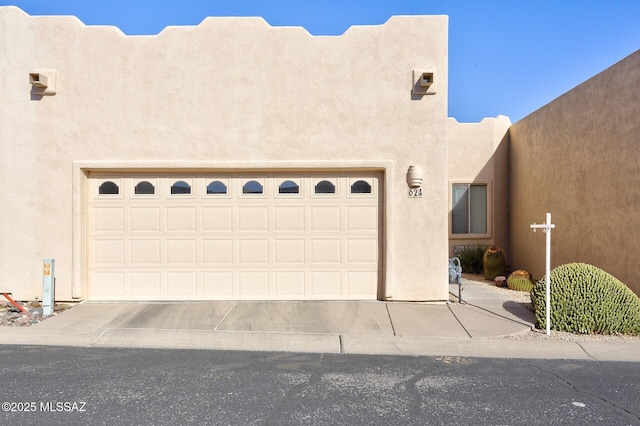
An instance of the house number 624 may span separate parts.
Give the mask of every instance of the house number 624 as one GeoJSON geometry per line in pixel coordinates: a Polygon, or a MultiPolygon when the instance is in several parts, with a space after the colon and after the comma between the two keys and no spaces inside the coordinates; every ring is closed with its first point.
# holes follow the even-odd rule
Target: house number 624
{"type": "Polygon", "coordinates": [[[413,188],[409,189],[409,198],[421,198],[422,196],[422,188],[413,188]]]}

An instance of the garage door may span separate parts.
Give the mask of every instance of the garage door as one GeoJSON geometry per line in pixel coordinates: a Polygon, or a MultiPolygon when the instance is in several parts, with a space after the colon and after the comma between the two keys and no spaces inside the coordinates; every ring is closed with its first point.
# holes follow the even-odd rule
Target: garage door
{"type": "Polygon", "coordinates": [[[91,173],[88,178],[87,217],[88,298],[94,300],[329,299],[377,299],[380,265],[381,177],[378,173],[355,174],[320,173],[316,174],[105,174],[91,173]]]}

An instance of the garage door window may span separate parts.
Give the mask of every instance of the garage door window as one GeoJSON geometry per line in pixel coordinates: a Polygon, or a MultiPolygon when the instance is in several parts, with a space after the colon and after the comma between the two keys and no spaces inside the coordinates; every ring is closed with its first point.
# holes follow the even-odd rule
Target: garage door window
{"type": "Polygon", "coordinates": [[[253,180],[246,182],[243,186],[243,194],[262,194],[263,192],[263,186],[258,182],[254,180],[253,180]]]}
{"type": "Polygon", "coordinates": [[[359,180],[352,184],[351,189],[351,193],[354,194],[364,194],[362,193],[370,194],[371,192],[371,185],[367,182],[363,180],[359,180]]]}
{"type": "Polygon", "coordinates": [[[315,185],[315,193],[318,194],[334,194],[335,192],[335,186],[332,182],[325,180],[324,180],[315,185]]]}
{"type": "Polygon", "coordinates": [[[155,189],[154,185],[147,181],[140,181],[135,187],[135,194],[138,195],[150,195],[155,194],[155,189]]]}
{"type": "Polygon", "coordinates": [[[227,187],[223,182],[219,181],[213,181],[208,184],[207,189],[207,194],[227,194],[227,187]]]}
{"type": "Polygon", "coordinates": [[[99,188],[99,194],[102,195],[110,195],[119,194],[119,189],[118,185],[111,181],[107,181],[103,183],[102,183],[99,188]]]}
{"type": "Polygon", "coordinates": [[[282,182],[279,186],[279,193],[282,194],[298,194],[299,192],[299,186],[296,182],[289,180],[282,182]]]}
{"type": "Polygon", "coordinates": [[[187,182],[181,181],[176,181],[171,187],[171,193],[172,195],[179,194],[190,194],[191,192],[191,187],[187,182]]]}

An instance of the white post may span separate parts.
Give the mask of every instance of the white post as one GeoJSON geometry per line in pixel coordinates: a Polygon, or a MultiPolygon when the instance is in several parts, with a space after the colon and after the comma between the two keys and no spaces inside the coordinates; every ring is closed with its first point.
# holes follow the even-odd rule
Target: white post
{"type": "Polygon", "coordinates": [[[545,275],[546,297],[546,333],[549,337],[550,333],[550,262],[551,240],[551,214],[547,212],[546,217],[546,225],[550,227],[545,229],[546,235],[546,244],[545,267],[545,275]]]}
{"type": "Polygon", "coordinates": [[[550,264],[551,242],[551,229],[556,227],[551,222],[551,213],[546,213],[546,223],[539,225],[535,223],[530,225],[534,232],[540,227],[546,234],[546,243],[545,266],[545,275],[546,297],[546,334],[550,336],[550,264]]]}

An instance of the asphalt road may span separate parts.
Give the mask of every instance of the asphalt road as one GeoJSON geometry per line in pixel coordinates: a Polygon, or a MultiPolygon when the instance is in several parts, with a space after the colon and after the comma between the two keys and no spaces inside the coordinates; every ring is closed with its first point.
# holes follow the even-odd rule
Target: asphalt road
{"type": "Polygon", "coordinates": [[[429,357],[332,355],[250,352],[7,346],[0,346],[0,424],[95,425],[161,425],[178,424],[225,425],[282,424],[399,425],[426,424],[521,425],[525,424],[640,425],[640,364],[581,361],[429,357]]]}

